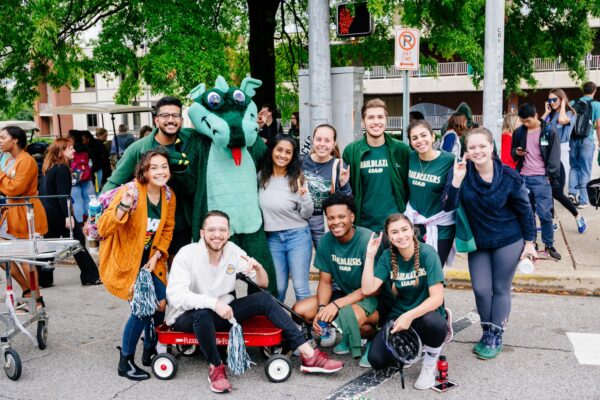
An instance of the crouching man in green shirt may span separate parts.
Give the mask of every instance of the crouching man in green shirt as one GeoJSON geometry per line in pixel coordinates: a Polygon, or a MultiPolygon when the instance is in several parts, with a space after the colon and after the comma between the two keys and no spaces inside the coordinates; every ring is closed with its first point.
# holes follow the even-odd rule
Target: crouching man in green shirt
{"type": "MultiPolygon", "coordinates": [[[[361,337],[370,337],[375,333],[374,329],[380,316],[377,310],[377,298],[363,295],[361,289],[361,280],[367,247],[372,232],[365,228],[354,226],[356,207],[353,198],[336,192],[328,197],[323,204],[329,230],[320,240],[317,247],[314,265],[320,272],[317,294],[296,303],[293,309],[305,319],[313,322],[313,328],[317,335],[321,335],[321,347],[332,346],[336,339],[336,328],[324,326],[332,323],[343,335],[341,342],[334,349],[334,354],[347,354],[351,352],[354,357],[361,357],[361,337]]],[[[367,358],[369,342],[359,364],[364,367],[370,367],[367,358]]]]}

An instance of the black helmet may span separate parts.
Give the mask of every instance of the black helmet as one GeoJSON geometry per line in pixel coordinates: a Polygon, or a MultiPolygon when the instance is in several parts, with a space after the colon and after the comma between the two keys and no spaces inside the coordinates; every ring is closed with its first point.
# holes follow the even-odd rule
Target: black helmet
{"type": "Polygon", "coordinates": [[[403,330],[392,334],[391,331],[393,328],[394,320],[389,320],[384,327],[384,341],[387,349],[390,354],[396,361],[400,370],[402,383],[402,387],[404,390],[404,382],[403,369],[405,365],[413,365],[421,359],[422,347],[421,339],[412,327],[407,330],[403,330]]]}

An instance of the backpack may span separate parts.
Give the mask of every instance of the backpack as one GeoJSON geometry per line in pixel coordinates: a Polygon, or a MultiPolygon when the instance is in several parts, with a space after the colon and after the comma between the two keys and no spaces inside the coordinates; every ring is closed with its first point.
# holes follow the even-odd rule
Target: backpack
{"type": "Polygon", "coordinates": [[[85,152],[75,152],[73,160],[71,162],[71,169],[73,173],[74,179],[74,183],[85,182],[91,180],[92,172],[89,161],[89,155],[85,152]]]}
{"type": "Polygon", "coordinates": [[[589,181],[586,187],[590,204],[598,209],[599,206],[600,208],[600,178],[589,181]]]}
{"type": "Polygon", "coordinates": [[[575,110],[577,115],[576,120],[571,133],[571,138],[576,139],[582,139],[586,138],[589,134],[593,127],[592,114],[592,100],[586,101],[587,100],[578,99],[573,106],[574,110],[575,110]]]}

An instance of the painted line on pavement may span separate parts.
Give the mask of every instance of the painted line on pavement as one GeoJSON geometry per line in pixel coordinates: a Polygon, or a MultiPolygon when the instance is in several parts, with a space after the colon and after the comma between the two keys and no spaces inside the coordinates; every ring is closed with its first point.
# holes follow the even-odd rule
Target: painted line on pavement
{"type": "MultiPolygon", "coordinates": [[[[325,398],[325,400],[351,400],[359,397],[373,390],[395,376],[399,373],[399,369],[394,367],[390,367],[382,370],[375,370],[371,369],[343,385],[334,392],[325,398]]],[[[456,335],[479,321],[479,316],[476,311],[472,311],[452,323],[454,335],[456,335]]]]}
{"type": "Polygon", "coordinates": [[[583,365],[600,365],[600,334],[567,332],[566,334],[573,346],[575,355],[579,363],[583,365]]]}

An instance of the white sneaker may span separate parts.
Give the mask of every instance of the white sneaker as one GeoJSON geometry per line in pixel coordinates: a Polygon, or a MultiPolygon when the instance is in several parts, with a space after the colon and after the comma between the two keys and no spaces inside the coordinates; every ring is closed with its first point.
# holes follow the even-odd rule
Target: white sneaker
{"type": "Polygon", "coordinates": [[[325,334],[321,336],[320,342],[320,346],[323,347],[331,347],[335,345],[337,333],[335,328],[334,327],[330,327],[325,329],[325,334]]]}
{"type": "Polygon", "coordinates": [[[436,378],[437,368],[436,363],[423,363],[421,371],[414,385],[415,389],[424,390],[429,389],[434,386],[436,378]]]}

